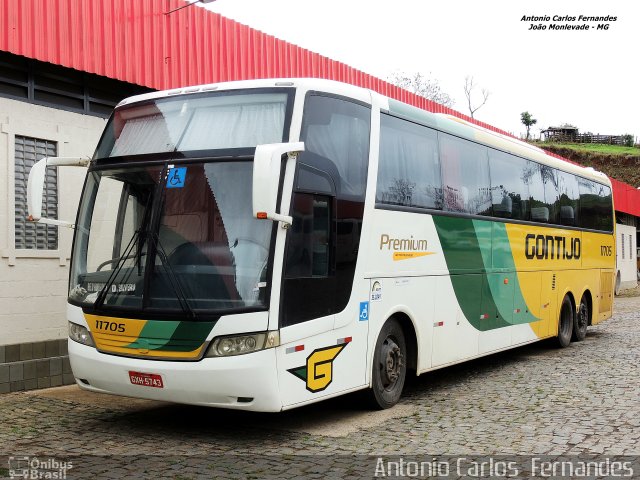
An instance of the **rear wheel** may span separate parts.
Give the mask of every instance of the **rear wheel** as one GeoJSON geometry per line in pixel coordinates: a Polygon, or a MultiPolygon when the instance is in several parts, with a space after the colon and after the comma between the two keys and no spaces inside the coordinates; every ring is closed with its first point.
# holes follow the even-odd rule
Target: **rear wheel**
{"type": "Polygon", "coordinates": [[[565,295],[561,306],[559,319],[557,341],[559,347],[563,348],[568,346],[572,338],[575,313],[572,303],[569,297],[565,295]]]}
{"type": "Polygon", "coordinates": [[[406,343],[403,331],[398,321],[392,318],[385,323],[379,335],[375,349],[372,370],[372,387],[368,393],[370,403],[374,408],[381,409],[389,408],[396,404],[401,396],[406,376],[406,343]]]}
{"type": "Polygon", "coordinates": [[[574,324],[573,329],[572,341],[582,341],[586,337],[587,329],[589,322],[590,315],[589,306],[586,297],[583,295],[580,302],[574,324]]]}

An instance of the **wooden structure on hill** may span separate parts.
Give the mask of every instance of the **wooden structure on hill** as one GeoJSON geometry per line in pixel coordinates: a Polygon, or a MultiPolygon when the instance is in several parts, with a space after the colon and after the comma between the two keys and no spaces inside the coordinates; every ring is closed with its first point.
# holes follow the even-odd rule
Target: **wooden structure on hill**
{"type": "Polygon", "coordinates": [[[570,126],[562,126],[560,127],[550,127],[540,132],[545,136],[544,140],[548,142],[569,143],[592,143],[618,145],[625,145],[625,136],[621,135],[603,135],[590,133],[579,133],[578,127],[570,126]]]}

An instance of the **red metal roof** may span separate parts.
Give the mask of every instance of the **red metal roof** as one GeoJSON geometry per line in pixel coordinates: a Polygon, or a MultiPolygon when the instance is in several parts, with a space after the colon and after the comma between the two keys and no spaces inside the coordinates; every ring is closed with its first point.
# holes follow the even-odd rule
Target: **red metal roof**
{"type": "Polygon", "coordinates": [[[611,179],[613,191],[615,210],[640,217],[640,190],[639,190],[628,184],[612,178],[611,179]]]}
{"type": "MultiPolygon", "coordinates": [[[[390,84],[349,66],[271,36],[199,7],[186,8],[168,15],[164,13],[185,4],[182,0],[0,0],[0,50],[156,89],[166,89],[198,84],[232,80],[286,77],[311,77],[332,79],[371,89],[390,97],[436,113],[449,113],[494,131],[509,135],[508,133],[390,84]]],[[[629,185],[615,181],[614,192],[617,210],[640,216],[640,193],[629,185]]]]}

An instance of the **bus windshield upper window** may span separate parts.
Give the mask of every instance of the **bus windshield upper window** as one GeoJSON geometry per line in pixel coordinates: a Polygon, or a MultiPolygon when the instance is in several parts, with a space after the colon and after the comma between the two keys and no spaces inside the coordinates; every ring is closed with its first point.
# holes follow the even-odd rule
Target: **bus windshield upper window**
{"type": "Polygon", "coordinates": [[[108,124],[97,150],[96,159],[129,155],[186,151],[255,147],[260,144],[282,142],[288,93],[241,93],[221,95],[172,97],[159,99],[143,104],[117,109],[108,124]]]}

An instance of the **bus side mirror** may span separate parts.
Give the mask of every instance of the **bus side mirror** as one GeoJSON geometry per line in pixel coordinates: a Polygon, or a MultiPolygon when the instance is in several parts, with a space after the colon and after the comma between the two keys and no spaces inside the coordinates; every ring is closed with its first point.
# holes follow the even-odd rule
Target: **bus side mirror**
{"type": "Polygon", "coordinates": [[[73,157],[45,157],[34,164],[29,173],[27,187],[27,193],[28,221],[46,224],[64,226],[70,228],[74,228],[74,224],[70,222],[45,218],[41,217],[42,209],[42,203],[45,179],[46,166],[77,166],[86,167],[89,163],[89,158],[73,157]]]}
{"type": "Polygon", "coordinates": [[[252,200],[254,217],[261,219],[269,219],[282,222],[288,225],[292,225],[292,217],[277,212],[277,195],[280,182],[282,155],[286,153],[290,159],[295,159],[298,153],[305,150],[303,141],[294,143],[265,144],[257,146],[254,159],[253,170],[252,200]]]}

